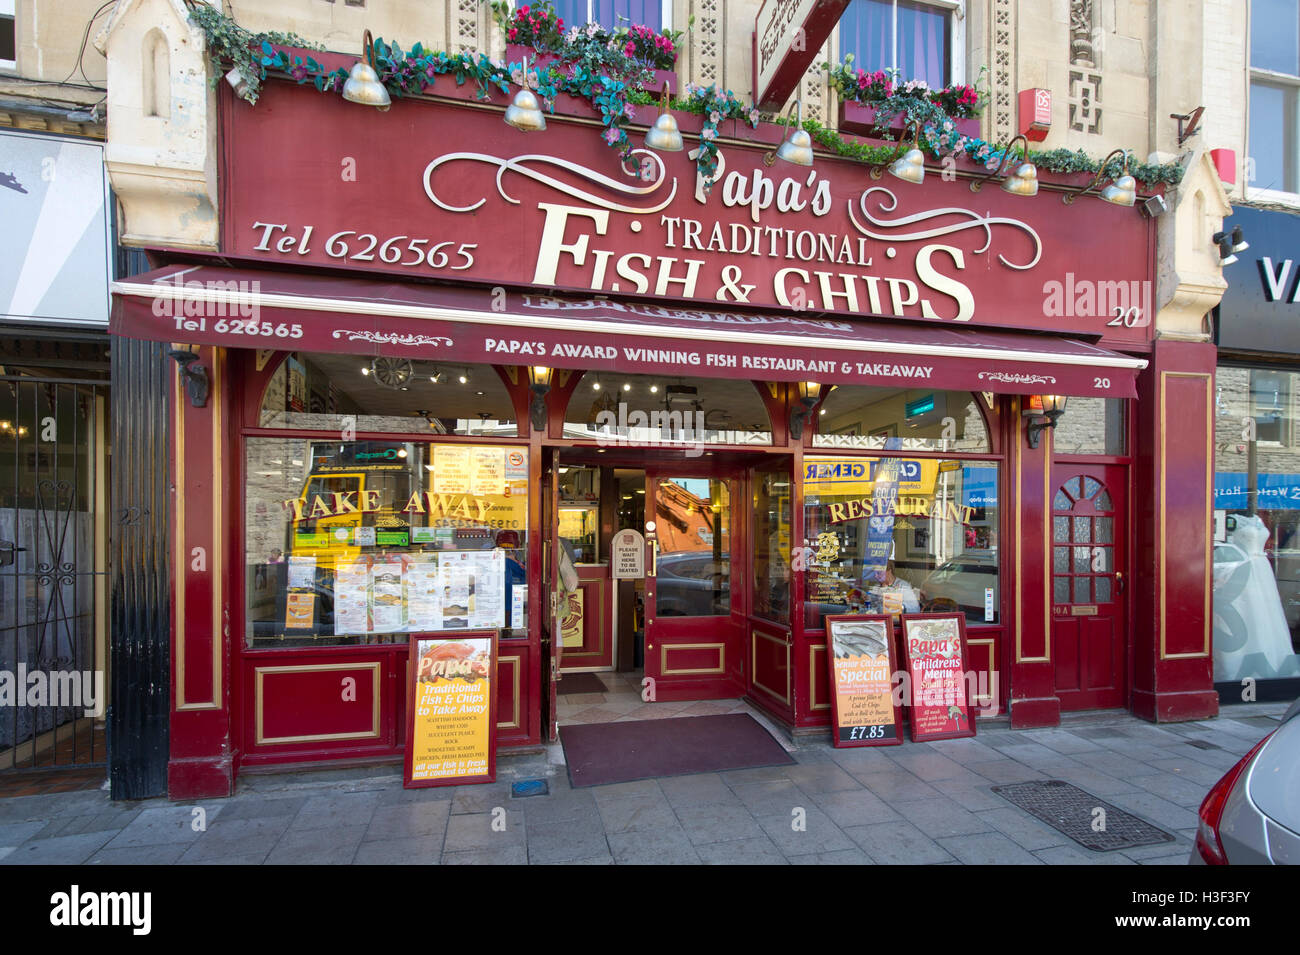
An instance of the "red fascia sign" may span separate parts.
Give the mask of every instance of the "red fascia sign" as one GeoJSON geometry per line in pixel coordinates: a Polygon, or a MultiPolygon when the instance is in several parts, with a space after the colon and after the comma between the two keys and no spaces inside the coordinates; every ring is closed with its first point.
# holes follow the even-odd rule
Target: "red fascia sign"
{"type": "Polygon", "coordinates": [[[438,102],[397,100],[388,113],[356,107],[305,87],[271,82],[256,109],[235,101],[226,112],[222,158],[223,253],[276,266],[315,266],[420,279],[692,303],[711,309],[770,309],[840,318],[897,318],[956,327],[990,326],[1100,337],[1105,345],[1143,345],[1152,337],[1153,224],[1134,211],[1087,197],[1069,206],[1048,190],[1029,198],[1012,196],[992,184],[974,194],[966,180],[933,172],[918,186],[887,176],[874,180],[861,162],[819,159],[813,168],[763,163],[766,146],[723,146],[711,189],[699,179],[691,151],[662,154],[638,148],[639,175],[630,175],[592,127],[554,118],[543,133],[521,133],[502,122],[499,112],[438,102]],[[311,142],[313,149],[283,156],[284,143],[311,142]]]}
{"type": "Polygon", "coordinates": [[[779,110],[793,92],[847,8],[849,0],[765,0],[757,13],[754,35],[754,101],[761,110],[779,110]]]}

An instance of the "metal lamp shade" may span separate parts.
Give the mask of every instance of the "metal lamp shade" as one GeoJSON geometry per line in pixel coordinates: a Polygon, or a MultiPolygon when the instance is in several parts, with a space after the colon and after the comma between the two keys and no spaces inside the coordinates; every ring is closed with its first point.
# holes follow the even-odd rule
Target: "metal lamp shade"
{"type": "Polygon", "coordinates": [[[379,81],[378,75],[370,65],[359,61],[352,68],[348,78],[344,85],[342,94],[344,99],[358,104],[376,107],[382,110],[388,108],[391,104],[390,94],[379,81]]]}
{"type": "Polygon", "coordinates": [[[1002,190],[1012,195],[1030,197],[1036,195],[1038,190],[1038,173],[1034,163],[1024,162],[1001,184],[1002,190]]]}
{"type": "Polygon", "coordinates": [[[654,124],[647,132],[645,138],[645,143],[648,148],[658,151],[672,152],[681,151],[684,147],[683,138],[675,118],[668,112],[662,112],[656,120],[654,124]]]}
{"type": "Polygon", "coordinates": [[[504,119],[508,125],[525,132],[542,131],[546,130],[546,122],[538,101],[535,95],[528,89],[521,89],[505,112],[504,119]]]}
{"type": "Polygon", "coordinates": [[[1113,204],[1130,207],[1134,205],[1136,196],[1136,181],[1131,175],[1123,175],[1102,190],[1100,197],[1104,200],[1113,204]]]}
{"type": "Polygon", "coordinates": [[[890,174],[909,183],[918,184],[922,183],[925,177],[924,156],[920,149],[913,147],[893,162],[887,167],[890,174]]]}
{"type": "Polygon", "coordinates": [[[788,140],[782,142],[776,153],[777,158],[793,164],[808,167],[812,167],[814,157],[811,136],[806,130],[799,128],[792,133],[788,140]]]}

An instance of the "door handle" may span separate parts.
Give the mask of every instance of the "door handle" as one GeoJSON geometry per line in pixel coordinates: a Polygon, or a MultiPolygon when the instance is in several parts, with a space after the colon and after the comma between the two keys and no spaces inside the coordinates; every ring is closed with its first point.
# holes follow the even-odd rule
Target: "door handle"
{"type": "Polygon", "coordinates": [[[1115,575],[1119,595],[1123,593],[1125,589],[1125,580],[1122,572],[1116,571],[1115,575]]]}
{"type": "Polygon", "coordinates": [[[650,553],[650,565],[648,571],[647,576],[652,578],[656,576],[657,564],[658,544],[657,539],[649,541],[650,553]]]}

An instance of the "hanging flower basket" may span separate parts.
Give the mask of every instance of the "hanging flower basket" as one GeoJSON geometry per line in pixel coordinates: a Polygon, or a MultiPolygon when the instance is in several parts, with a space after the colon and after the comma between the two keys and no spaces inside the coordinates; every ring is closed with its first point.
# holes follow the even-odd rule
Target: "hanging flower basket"
{"type": "MultiPolygon", "coordinates": [[[[517,44],[506,44],[506,62],[511,63],[520,63],[526,57],[531,68],[546,69],[552,67],[562,67],[564,61],[560,56],[550,53],[539,53],[531,47],[517,44]]],[[[669,93],[675,95],[678,91],[678,78],[675,70],[652,69],[652,80],[641,87],[645,92],[660,93],[666,83],[669,93]]]]}

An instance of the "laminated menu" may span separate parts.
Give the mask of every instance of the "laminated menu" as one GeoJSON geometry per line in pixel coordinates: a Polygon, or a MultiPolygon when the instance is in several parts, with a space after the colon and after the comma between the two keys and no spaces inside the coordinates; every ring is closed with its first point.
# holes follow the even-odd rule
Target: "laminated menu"
{"type": "Polygon", "coordinates": [[[890,617],[881,615],[828,615],[826,619],[832,712],[832,743],[837,747],[898,744],[903,742],[901,712],[893,692],[894,663],[890,617]]]}
{"type": "Polygon", "coordinates": [[[400,558],[392,559],[375,559],[370,568],[371,583],[370,592],[371,631],[377,633],[388,633],[406,630],[404,618],[403,567],[400,558]]]}
{"type": "Polygon", "coordinates": [[[362,557],[350,562],[340,561],[335,566],[334,599],[334,627],[336,635],[363,634],[370,632],[369,617],[369,558],[362,557]]]}
{"type": "Polygon", "coordinates": [[[437,554],[407,556],[404,581],[406,596],[407,626],[410,631],[416,632],[442,629],[442,582],[437,554]]]}
{"type": "Polygon", "coordinates": [[[410,642],[404,782],[405,787],[431,786],[495,781],[497,632],[490,630],[465,632],[447,638],[412,637],[410,642]]]}
{"type": "Polygon", "coordinates": [[[471,552],[470,559],[474,567],[474,602],[468,625],[472,628],[502,628],[506,626],[505,611],[505,552],[499,549],[489,551],[471,552]]]}

